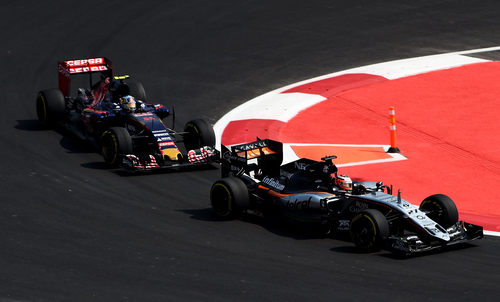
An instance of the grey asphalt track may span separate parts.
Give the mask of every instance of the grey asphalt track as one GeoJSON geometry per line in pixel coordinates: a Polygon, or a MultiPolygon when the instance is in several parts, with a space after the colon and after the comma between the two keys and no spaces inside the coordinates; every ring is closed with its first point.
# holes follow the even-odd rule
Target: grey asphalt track
{"type": "Polygon", "coordinates": [[[386,253],[358,254],[349,241],[319,238],[296,228],[292,230],[271,221],[255,219],[220,222],[215,219],[209,207],[208,189],[219,176],[218,169],[127,177],[105,167],[99,154],[73,137],[37,127],[34,102],[37,90],[57,86],[56,60],[105,56],[112,59],[118,74],[129,74],[143,83],[151,101],[175,106],[177,128],[191,118],[204,118],[213,123],[231,108],[258,95],[294,82],[348,68],[396,59],[500,45],[500,2],[491,0],[445,1],[294,1],[90,1],[5,1],[1,3],[0,77],[1,81],[0,158],[0,301],[358,301],[362,300],[419,301],[497,301],[500,281],[500,239],[488,237],[460,250],[401,260],[386,253]]]}

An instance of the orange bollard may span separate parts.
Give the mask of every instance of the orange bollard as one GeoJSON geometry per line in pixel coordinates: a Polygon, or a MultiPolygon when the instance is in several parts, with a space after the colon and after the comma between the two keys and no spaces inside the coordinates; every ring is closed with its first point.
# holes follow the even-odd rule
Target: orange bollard
{"type": "Polygon", "coordinates": [[[394,106],[390,106],[392,107],[389,107],[389,120],[390,124],[389,128],[390,132],[390,140],[391,146],[388,150],[387,153],[400,153],[400,151],[398,147],[397,146],[396,129],[395,112],[394,106]]]}

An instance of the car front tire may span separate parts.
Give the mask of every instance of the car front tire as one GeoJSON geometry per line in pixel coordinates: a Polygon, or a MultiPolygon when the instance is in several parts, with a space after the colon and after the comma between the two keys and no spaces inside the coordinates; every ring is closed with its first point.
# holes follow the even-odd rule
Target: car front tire
{"type": "Polygon", "coordinates": [[[383,247],[384,241],[389,237],[389,225],[387,219],[380,211],[373,209],[367,209],[356,215],[350,222],[350,232],[351,238],[356,247],[361,250],[367,252],[374,252],[379,250],[383,247]]]}
{"type": "Polygon", "coordinates": [[[106,163],[111,166],[114,167],[118,166],[120,158],[120,155],[131,154],[133,150],[132,140],[130,135],[126,129],[122,127],[112,127],[103,132],[101,136],[101,148],[102,154],[106,163]]]}

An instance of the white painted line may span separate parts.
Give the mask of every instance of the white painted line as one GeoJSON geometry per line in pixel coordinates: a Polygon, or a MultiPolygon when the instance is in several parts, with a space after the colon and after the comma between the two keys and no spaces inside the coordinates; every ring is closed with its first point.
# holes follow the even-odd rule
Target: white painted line
{"type": "Polygon", "coordinates": [[[500,46],[492,46],[494,47],[484,48],[476,49],[472,50],[468,50],[455,52],[452,54],[469,54],[478,53],[487,52],[496,51],[500,50],[500,46]]]}
{"type": "Polygon", "coordinates": [[[390,80],[396,79],[413,75],[457,67],[469,64],[484,62],[487,62],[487,60],[455,54],[439,54],[441,55],[436,55],[399,60],[381,63],[352,69],[347,72],[352,73],[367,73],[382,76],[390,80]]]}
{"type": "Polygon", "coordinates": [[[255,119],[267,119],[278,120],[286,123],[305,107],[310,107],[327,99],[319,95],[299,93],[287,93],[285,94],[266,94],[259,97],[250,102],[245,103],[237,107],[231,111],[231,115],[238,117],[238,120],[255,119]]]}
{"type": "Polygon", "coordinates": [[[497,232],[484,230],[484,232],[483,230],[484,235],[493,236],[500,237],[500,232],[497,232]]]}
{"type": "Polygon", "coordinates": [[[380,147],[384,148],[387,151],[390,146],[389,145],[369,144],[330,144],[312,143],[286,143],[288,144],[296,146],[328,146],[347,147],[374,147],[372,148],[380,147]]]}

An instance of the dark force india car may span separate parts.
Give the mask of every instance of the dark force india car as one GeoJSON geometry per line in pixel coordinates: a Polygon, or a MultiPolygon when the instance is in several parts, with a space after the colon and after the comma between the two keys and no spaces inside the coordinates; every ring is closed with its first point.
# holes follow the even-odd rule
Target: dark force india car
{"type": "Polygon", "coordinates": [[[222,146],[222,178],[213,184],[210,194],[212,208],[219,217],[228,219],[237,217],[244,212],[263,213],[277,210],[288,218],[320,225],[329,233],[349,232],[351,239],[358,248],[365,251],[375,251],[385,248],[399,254],[407,255],[452,245],[483,237],[482,227],[458,220],[458,211],[453,201],[446,195],[438,194],[429,196],[418,206],[403,199],[399,191],[396,196],[392,195],[392,186],[387,186],[380,182],[353,182],[347,175],[339,175],[333,160],[336,156],[328,156],[318,161],[303,158],[281,166],[283,156],[281,143],[270,140],[258,140],[254,142],[228,147],[222,146]]]}
{"type": "Polygon", "coordinates": [[[219,156],[218,151],[214,149],[215,137],[212,127],[205,121],[198,119],[187,122],[183,132],[177,132],[167,127],[163,121],[171,112],[161,104],[148,104],[144,88],[140,82],[128,81],[129,76],[114,76],[112,62],[106,58],[92,58],[80,60],[69,60],[58,62],[59,88],[41,90],[36,97],[36,111],[41,124],[49,126],[61,126],[78,137],[91,143],[100,150],[106,163],[112,166],[121,166],[131,171],[146,171],[163,168],[179,168],[189,166],[206,164],[218,160],[219,156]],[[69,95],[72,76],[88,73],[90,82],[89,89],[79,88],[74,96],[69,95]],[[100,76],[96,83],[91,82],[93,73],[100,76]],[[185,152],[181,152],[179,145],[182,141],[185,152]]]}

